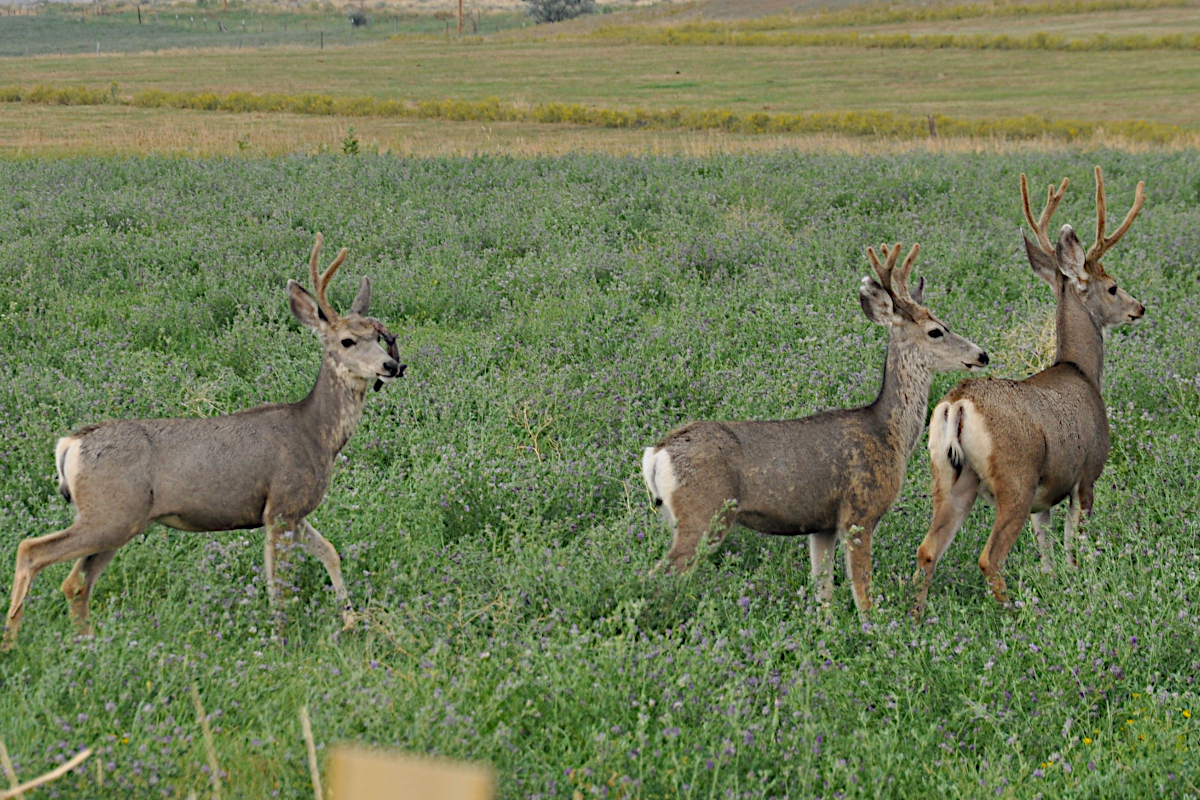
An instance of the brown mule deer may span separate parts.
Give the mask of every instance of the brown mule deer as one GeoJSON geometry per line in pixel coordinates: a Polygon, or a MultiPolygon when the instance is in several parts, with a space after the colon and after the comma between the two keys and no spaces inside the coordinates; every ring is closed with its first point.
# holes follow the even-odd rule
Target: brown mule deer
{"type": "Polygon", "coordinates": [[[311,393],[298,403],[262,406],[222,417],[117,421],[88,426],[57,441],[56,458],[61,493],[76,505],[77,517],[68,529],[19,543],[11,602],[7,616],[4,650],[15,645],[26,597],[37,574],[50,564],[77,559],[62,587],[81,632],[89,633],[88,606],[94,584],[118,549],[155,522],[186,531],[216,531],[265,527],[265,576],[272,605],[278,601],[275,567],[277,541],[287,531],[326,567],[347,621],[348,599],[336,550],[305,518],[325,497],[334,459],[359,424],[368,386],[401,376],[405,367],[399,363],[393,337],[379,321],[366,317],[370,299],[370,281],[364,276],[348,316],[340,317],[326,299],[326,287],[347,256],[345,247],[323,274],[317,274],[322,238],[318,233],[309,264],[315,298],[293,280],[286,285],[293,316],[320,337],[324,351],[321,369],[311,393]]]}
{"type": "Polygon", "coordinates": [[[913,612],[919,618],[924,612],[934,570],[979,495],[997,508],[996,519],[978,564],[997,601],[1008,602],[1007,586],[999,571],[1030,514],[1045,573],[1052,565],[1047,532],[1053,506],[1070,497],[1063,544],[1069,564],[1075,565],[1070,550],[1083,511],[1092,511],[1093,485],[1103,470],[1110,447],[1110,433],[1101,392],[1105,334],[1110,328],[1142,318],[1145,307],[1116,285],[1099,260],[1125,234],[1144,204],[1143,183],[1138,182],[1133,206],[1114,235],[1105,236],[1106,210],[1102,173],[1095,167],[1097,224],[1096,238],[1086,255],[1072,227],[1064,224],[1053,247],[1046,227],[1069,182],[1065,179],[1056,191],[1051,184],[1046,204],[1037,222],[1031,214],[1025,175],[1020,176],[1024,215],[1038,238],[1036,245],[1025,238],[1026,255],[1035,274],[1053,287],[1057,300],[1055,364],[1023,381],[981,379],[964,381],[944,397],[932,414],[929,442],[933,480],[933,518],[927,535],[917,552],[919,589],[913,612]]]}
{"type": "Polygon", "coordinates": [[[863,278],[859,300],[868,319],[889,329],[883,384],[876,401],[866,407],[822,413],[802,419],[770,421],[696,422],[677,428],[643,453],[643,476],[656,505],[662,506],[676,530],[664,564],[677,573],[691,568],[698,544],[706,534],[718,545],[735,523],[760,532],[781,535],[809,535],[811,569],[818,599],[825,604],[832,598],[833,549],[841,537],[857,609],[864,614],[870,606],[871,539],[879,520],[894,502],[901,488],[906,465],[924,427],[929,390],[934,372],[983,368],[989,357],[976,345],[951,331],[922,305],[923,281],[911,295],[907,282],[920,246],[915,245],[899,269],[895,267],[901,249],[883,247],[886,263],[881,264],[873,249],[866,250],[878,280],[863,278]]]}

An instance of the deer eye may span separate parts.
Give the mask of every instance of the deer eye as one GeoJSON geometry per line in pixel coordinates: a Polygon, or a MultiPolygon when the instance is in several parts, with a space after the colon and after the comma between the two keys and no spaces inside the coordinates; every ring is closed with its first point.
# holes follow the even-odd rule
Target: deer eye
{"type": "Polygon", "coordinates": [[[1117,287],[1118,286],[1114,285],[1108,289],[1108,293],[1115,296],[1117,293],[1117,287]]]}
{"type": "Polygon", "coordinates": [[[928,337],[935,339],[943,337],[943,332],[939,329],[934,328],[928,332],[928,337]]]}
{"type": "Polygon", "coordinates": [[[344,348],[349,348],[354,346],[355,342],[353,339],[348,338],[341,340],[341,343],[344,348]]]}

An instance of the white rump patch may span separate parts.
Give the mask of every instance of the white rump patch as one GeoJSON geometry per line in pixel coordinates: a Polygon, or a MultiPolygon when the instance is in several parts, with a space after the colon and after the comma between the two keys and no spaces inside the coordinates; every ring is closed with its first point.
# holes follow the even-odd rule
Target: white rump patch
{"type": "Polygon", "coordinates": [[[75,483],[79,468],[79,454],[81,439],[69,436],[60,438],[56,443],[55,454],[55,460],[60,490],[68,500],[74,501],[75,495],[75,483]]]}
{"type": "Polygon", "coordinates": [[[947,463],[956,470],[961,470],[964,457],[957,433],[957,423],[959,411],[956,404],[944,401],[936,406],[932,415],[930,424],[928,446],[931,460],[940,463],[947,463]]]}
{"type": "Polygon", "coordinates": [[[983,418],[970,399],[962,399],[954,402],[942,401],[935,409],[931,419],[929,438],[929,450],[931,459],[948,465],[959,471],[967,466],[980,477],[984,490],[989,482],[988,472],[992,450],[992,440],[983,418]]]}
{"type": "Polygon", "coordinates": [[[645,483],[656,505],[661,505],[665,510],[670,522],[674,523],[677,518],[673,509],[673,495],[678,487],[678,483],[669,453],[664,449],[649,447],[644,449],[642,463],[642,472],[645,483]]]}
{"type": "Polygon", "coordinates": [[[987,428],[985,419],[969,398],[956,402],[958,418],[955,430],[958,442],[966,462],[979,476],[985,485],[989,483],[989,472],[993,447],[992,438],[987,428]]]}

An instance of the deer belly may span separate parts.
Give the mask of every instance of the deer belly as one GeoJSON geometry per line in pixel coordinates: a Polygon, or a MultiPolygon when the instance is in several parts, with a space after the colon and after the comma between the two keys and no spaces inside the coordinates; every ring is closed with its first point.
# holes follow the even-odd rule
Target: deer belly
{"type": "Polygon", "coordinates": [[[771,512],[751,510],[739,511],[736,520],[738,524],[761,533],[793,536],[810,534],[835,530],[837,522],[837,506],[833,505],[828,509],[814,509],[796,510],[791,513],[776,511],[771,512]]]}
{"type": "Polygon", "coordinates": [[[155,521],[167,526],[186,531],[220,531],[257,528],[263,525],[262,516],[266,498],[253,493],[238,496],[219,498],[200,496],[191,496],[177,499],[170,507],[157,509],[160,513],[155,516],[155,521]]]}
{"type": "Polygon", "coordinates": [[[262,527],[262,520],[245,517],[241,519],[210,515],[192,515],[168,514],[156,518],[155,521],[163,525],[180,530],[192,532],[205,532],[250,529],[262,527]]]}
{"type": "Polygon", "coordinates": [[[1058,486],[1042,483],[1037,487],[1031,509],[1031,513],[1038,513],[1053,507],[1063,500],[1070,492],[1069,488],[1064,489],[1058,486]]]}
{"type": "MultiPolygon", "coordinates": [[[[1031,506],[1031,513],[1039,513],[1056,505],[1068,495],[1070,490],[1046,483],[1042,483],[1037,486],[1031,506]]],[[[982,477],[976,495],[992,507],[996,507],[996,499],[993,490],[982,477]]]]}

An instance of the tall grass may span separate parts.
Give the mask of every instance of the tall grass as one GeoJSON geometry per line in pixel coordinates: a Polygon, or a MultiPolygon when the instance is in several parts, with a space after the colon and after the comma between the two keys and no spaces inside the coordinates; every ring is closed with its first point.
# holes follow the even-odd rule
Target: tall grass
{"type": "MultiPolygon", "coordinates": [[[[308,706],[317,747],[347,739],[493,762],[504,798],[634,798],[1191,797],[1200,783],[1200,477],[1200,302],[1194,258],[1200,243],[1200,155],[1057,152],[1000,156],[912,154],[861,158],[792,155],[706,158],[416,159],[366,155],[213,160],[135,159],[0,162],[0,595],[6,595],[16,542],[63,528],[73,515],[55,487],[52,443],[67,430],[106,419],[210,414],[303,397],[319,369],[319,345],[290,318],[284,283],[304,278],[314,231],[351,250],[330,297],[345,308],[362,273],[373,278],[372,311],[400,334],[408,375],[371,398],[313,522],[338,548],[361,627],[344,635],[323,567],[301,560],[292,573],[299,592],[279,632],[263,597],[261,533],[188,534],[156,527],[121,550],[96,587],[93,639],[75,639],[58,586],[71,565],[52,566],[35,583],[18,650],[0,656],[0,731],[21,778],[40,774],[90,744],[102,762],[55,784],[60,799],[208,796],[210,760],[190,692],[201,697],[226,797],[301,797],[311,791],[298,708],[308,706]],[[907,618],[915,550],[929,521],[927,456],[917,451],[901,497],[876,534],[876,613],[863,625],[842,582],[829,625],[811,595],[805,541],[737,532],[688,579],[647,575],[669,540],[639,485],[639,449],[686,419],[780,418],[870,401],[879,384],[884,340],[856,302],[866,243],[921,240],[927,302],[953,328],[992,350],[1010,329],[1037,331],[1054,303],[1022,255],[1017,175],[1074,182],[1056,217],[1086,230],[1094,213],[1088,183],[1095,160],[1104,166],[1112,206],[1125,207],[1139,178],[1147,180],[1147,207],[1105,266],[1148,309],[1144,322],[1111,333],[1104,377],[1114,443],[1077,569],[1044,576],[1027,531],[1006,566],[1016,603],[1004,610],[988,598],[975,561],[994,516],[980,504],[940,566],[925,624],[907,618]]],[[[1022,375],[1024,348],[1009,346],[994,375],[1022,375]]],[[[937,381],[934,399],[958,377],[937,381]]]]}
{"type": "Polygon", "coordinates": [[[892,33],[863,35],[855,32],[823,33],[745,31],[736,23],[727,24],[706,22],[686,25],[677,28],[649,26],[603,26],[590,35],[594,38],[618,43],[673,46],[831,47],[853,47],[889,49],[1037,50],[1079,52],[1157,50],[1200,50],[1200,34],[1128,35],[1095,34],[1084,38],[1076,38],[1040,32],[1024,36],[1005,34],[922,34],[892,33]]]}
{"type": "MultiPolygon", "coordinates": [[[[1102,132],[1134,142],[1164,143],[1192,137],[1191,132],[1176,126],[1139,120],[1104,122],[1054,119],[1035,115],[996,119],[965,119],[933,114],[933,130],[929,118],[882,112],[842,112],[798,114],[679,108],[663,110],[595,108],[573,103],[507,104],[494,97],[480,101],[454,100],[408,102],[361,97],[335,97],[317,94],[300,95],[143,90],[122,101],[143,108],[172,108],[239,113],[266,112],[363,117],[406,117],[447,120],[570,124],[600,128],[717,130],[754,134],[777,133],[823,133],[909,139],[939,135],[953,137],[995,137],[1011,139],[1053,138],[1068,141],[1089,140],[1102,132]]],[[[41,85],[28,90],[17,87],[0,87],[0,101],[61,104],[107,103],[116,101],[115,88],[110,96],[80,87],[64,89],[41,85]]]]}
{"type": "Polygon", "coordinates": [[[745,31],[762,31],[797,28],[864,26],[913,22],[931,22],[986,18],[1026,18],[1048,16],[1083,15],[1105,12],[1187,8],[1200,7],[1196,0],[1050,0],[1046,2],[1022,2],[1018,0],[996,2],[921,5],[900,3],[890,4],[879,3],[793,16],[774,15],[738,20],[734,25],[745,31]]]}

